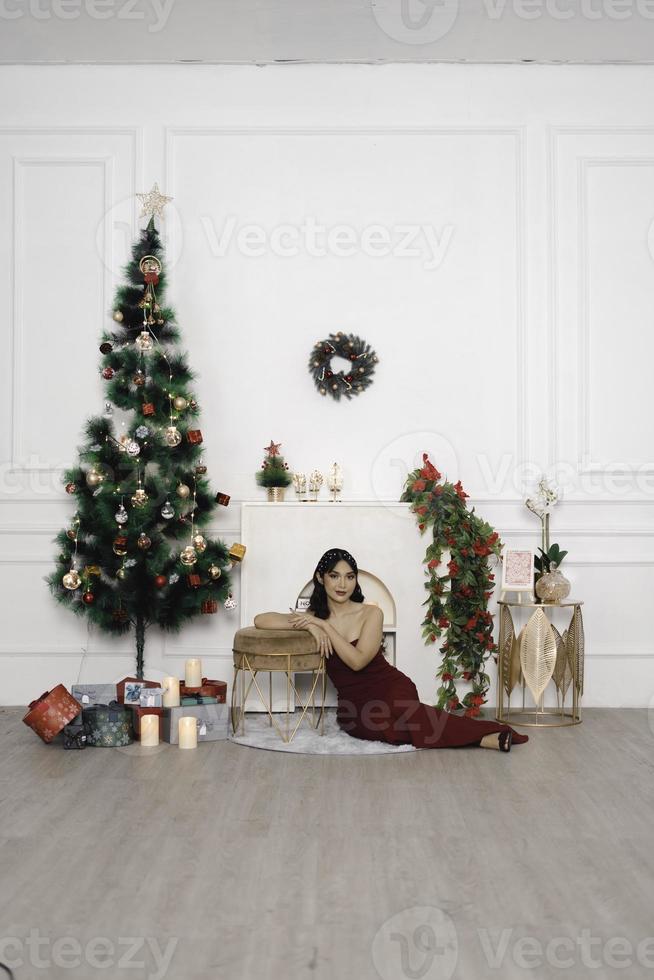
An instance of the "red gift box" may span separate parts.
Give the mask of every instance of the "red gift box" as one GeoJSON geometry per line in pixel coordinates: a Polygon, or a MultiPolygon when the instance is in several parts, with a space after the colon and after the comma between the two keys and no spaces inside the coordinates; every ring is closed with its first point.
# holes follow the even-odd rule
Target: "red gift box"
{"type": "Polygon", "coordinates": [[[67,690],[63,685],[59,684],[49,692],[45,692],[37,699],[30,703],[28,711],[22,720],[27,726],[32,728],[46,743],[50,743],[69,722],[81,712],[82,706],[67,690]]]}
{"type": "Polygon", "coordinates": [[[132,710],[134,734],[136,738],[140,740],[141,718],[145,715],[155,715],[159,716],[159,737],[161,741],[163,737],[162,724],[163,715],[164,711],[163,707],[144,707],[136,705],[126,705],[132,710]]]}
{"type": "Polygon", "coordinates": [[[202,696],[216,697],[218,703],[226,703],[227,683],[220,680],[208,679],[203,677],[201,687],[187,687],[183,680],[180,683],[180,697],[192,694],[199,694],[202,696]]]}

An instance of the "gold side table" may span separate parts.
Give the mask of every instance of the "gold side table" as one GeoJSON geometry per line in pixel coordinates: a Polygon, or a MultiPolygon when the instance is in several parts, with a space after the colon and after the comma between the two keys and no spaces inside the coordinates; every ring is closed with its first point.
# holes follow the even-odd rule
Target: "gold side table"
{"type": "Polygon", "coordinates": [[[583,693],[585,639],[581,608],[583,601],[565,601],[557,603],[524,603],[500,600],[498,663],[497,721],[527,727],[563,727],[581,723],[581,697],[583,693]],[[553,611],[569,609],[571,614],[568,624],[562,634],[553,622],[553,611]],[[532,611],[529,619],[517,635],[512,613],[517,608],[532,611]],[[556,694],[556,706],[544,707],[545,692],[553,683],[556,694]],[[512,708],[511,699],[516,687],[521,693],[521,708],[512,708]],[[526,702],[527,690],[532,701],[531,707],[526,702]]]}
{"type": "Polygon", "coordinates": [[[315,731],[320,725],[320,735],[324,735],[324,707],[326,691],[325,656],[315,649],[316,641],[307,630],[264,630],[253,627],[239,630],[234,637],[233,654],[234,672],[231,703],[231,720],[233,734],[245,732],[245,707],[249,694],[254,684],[260,700],[269,717],[269,724],[274,725],[283,742],[290,743],[305,716],[315,731]],[[272,712],[272,676],[276,671],[286,675],[286,719],[285,732],[279,725],[272,712]],[[311,688],[304,703],[293,680],[296,672],[312,672],[311,688]],[[302,711],[292,731],[290,703],[292,691],[302,711]],[[259,672],[269,672],[267,697],[258,679],[259,672]],[[321,700],[317,719],[315,694],[320,682],[321,700]],[[311,707],[311,716],[306,714],[311,707]]]}

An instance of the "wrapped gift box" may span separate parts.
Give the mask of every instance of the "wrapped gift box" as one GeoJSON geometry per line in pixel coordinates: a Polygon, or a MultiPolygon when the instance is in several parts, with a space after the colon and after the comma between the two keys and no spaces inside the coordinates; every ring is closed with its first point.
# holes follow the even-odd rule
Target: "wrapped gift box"
{"type": "Polygon", "coordinates": [[[113,684],[77,684],[72,686],[71,691],[72,695],[82,706],[98,704],[107,704],[117,699],[117,688],[115,683],[113,684]]]}
{"type": "Polygon", "coordinates": [[[178,724],[181,717],[192,716],[198,718],[198,742],[228,739],[229,729],[229,705],[219,703],[182,707],[164,708],[163,723],[163,739],[172,744],[178,744],[179,740],[178,724]]]}
{"type": "Polygon", "coordinates": [[[219,703],[226,703],[227,683],[219,680],[210,679],[203,677],[201,687],[187,687],[183,680],[180,684],[180,697],[191,695],[198,695],[211,697],[215,697],[219,703]]]}
{"type": "Polygon", "coordinates": [[[30,727],[41,737],[44,742],[49,743],[78,715],[81,709],[81,705],[68,691],[61,683],[50,691],[43,694],[29,705],[29,710],[22,719],[25,724],[30,727]]]}
{"type": "Polygon", "coordinates": [[[161,687],[153,688],[148,687],[142,690],[140,696],[140,707],[145,708],[161,708],[163,705],[163,690],[161,687]]]}
{"type": "Polygon", "coordinates": [[[160,686],[159,682],[145,680],[130,676],[122,679],[117,685],[117,692],[116,699],[119,703],[123,704],[125,700],[125,686],[129,683],[137,683],[149,688],[159,688],[160,686]]]}
{"type": "Polygon", "coordinates": [[[164,707],[147,707],[135,705],[127,705],[126,707],[131,711],[132,715],[133,730],[136,738],[140,740],[141,728],[141,718],[145,715],[155,715],[159,716],[159,739],[163,740],[163,726],[162,724],[164,707]]]}
{"type": "Polygon", "coordinates": [[[84,708],[82,712],[83,721],[89,725],[91,730],[86,744],[98,747],[121,747],[131,744],[133,740],[133,725],[132,712],[128,706],[114,701],[107,705],[95,705],[84,708]]]}

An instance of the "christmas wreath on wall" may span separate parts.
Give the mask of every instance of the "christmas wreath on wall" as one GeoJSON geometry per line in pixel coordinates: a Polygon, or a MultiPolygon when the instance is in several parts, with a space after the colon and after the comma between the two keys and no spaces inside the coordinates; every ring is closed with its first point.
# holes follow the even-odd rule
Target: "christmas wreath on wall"
{"type": "Polygon", "coordinates": [[[467,496],[459,480],[456,484],[441,481],[441,474],[423,453],[423,465],[409,474],[400,500],[411,503],[422,535],[428,527],[432,527],[432,543],[427,547],[424,562],[427,566],[427,611],[422,624],[425,641],[432,644],[446,630],[446,640],[440,647],[443,657],[436,676],[441,678],[437,707],[452,712],[462,711],[467,717],[476,717],[487,700],[490,679],[484,670],[485,661],[498,650],[493,640],[493,618],[487,607],[493,592],[494,577],[489,568],[489,555],[501,556],[502,543],[497,532],[466,506],[467,496]],[[459,678],[472,683],[472,690],[459,699],[455,682],[459,678]],[[443,552],[447,547],[451,557],[444,574],[439,574],[443,552]]]}
{"type": "Polygon", "coordinates": [[[337,401],[343,396],[349,399],[362,393],[372,384],[372,379],[378,359],[374,350],[362,339],[352,334],[345,334],[340,331],[334,334],[330,334],[328,339],[317,341],[312,350],[309,361],[309,369],[313,377],[316,388],[322,396],[330,395],[337,401]],[[341,357],[351,363],[350,369],[333,372],[332,367],[332,357],[341,357]]]}

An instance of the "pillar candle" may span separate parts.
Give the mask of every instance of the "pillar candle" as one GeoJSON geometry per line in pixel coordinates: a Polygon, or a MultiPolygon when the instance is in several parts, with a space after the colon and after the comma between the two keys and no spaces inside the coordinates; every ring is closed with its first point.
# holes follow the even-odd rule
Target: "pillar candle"
{"type": "Polygon", "coordinates": [[[185,683],[187,687],[198,687],[202,686],[202,667],[200,659],[187,659],[185,666],[185,683]]]}
{"type": "Polygon", "coordinates": [[[197,718],[193,716],[184,716],[179,719],[178,725],[179,739],[179,749],[193,749],[197,747],[197,718]]]}
{"type": "Polygon", "coordinates": [[[141,745],[150,747],[159,745],[159,716],[155,715],[143,715],[140,720],[140,737],[141,745]]]}
{"type": "Polygon", "coordinates": [[[178,678],[174,677],[165,677],[163,683],[164,690],[163,699],[163,707],[176,707],[180,706],[180,682],[178,678]]]}

